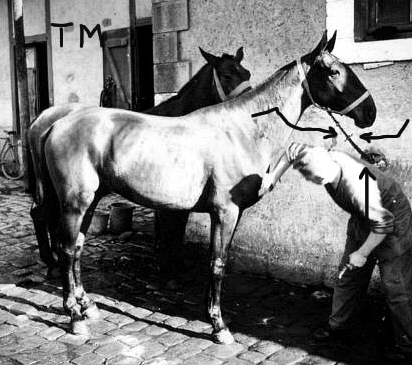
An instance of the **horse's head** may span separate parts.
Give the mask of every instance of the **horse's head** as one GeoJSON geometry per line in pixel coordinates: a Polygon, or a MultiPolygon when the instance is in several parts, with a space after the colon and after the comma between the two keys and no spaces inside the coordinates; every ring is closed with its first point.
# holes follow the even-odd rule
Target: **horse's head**
{"type": "Polygon", "coordinates": [[[209,65],[212,66],[215,71],[225,95],[226,99],[237,96],[251,89],[249,82],[251,76],[250,72],[241,65],[244,54],[243,53],[243,47],[240,47],[237,51],[235,56],[227,54],[224,54],[220,57],[215,56],[205,51],[199,47],[201,53],[209,65]]]}
{"type": "Polygon", "coordinates": [[[339,61],[336,57],[331,54],[336,40],[336,31],[331,39],[328,42],[326,32],[316,48],[309,54],[303,57],[302,61],[310,66],[307,76],[308,86],[314,102],[318,103],[321,107],[326,107],[334,111],[341,112],[354,120],[356,126],[362,128],[371,126],[375,120],[376,114],[376,108],[371,94],[364,94],[367,90],[355,74],[350,67],[339,61]]]}

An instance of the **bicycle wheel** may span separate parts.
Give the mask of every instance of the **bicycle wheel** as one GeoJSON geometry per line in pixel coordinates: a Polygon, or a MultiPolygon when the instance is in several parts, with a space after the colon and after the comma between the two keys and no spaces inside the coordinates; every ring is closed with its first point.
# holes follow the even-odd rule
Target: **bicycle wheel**
{"type": "Polygon", "coordinates": [[[23,172],[19,161],[12,147],[10,145],[9,147],[5,149],[3,153],[0,157],[1,165],[1,169],[4,176],[8,178],[13,180],[21,178],[23,176],[23,172]]]}

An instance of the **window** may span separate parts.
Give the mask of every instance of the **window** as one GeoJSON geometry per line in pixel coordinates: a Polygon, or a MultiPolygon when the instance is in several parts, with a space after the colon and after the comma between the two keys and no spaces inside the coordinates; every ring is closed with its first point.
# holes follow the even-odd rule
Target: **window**
{"type": "Polygon", "coordinates": [[[412,24],[410,20],[411,0],[326,0],[326,21],[327,29],[330,36],[337,29],[337,39],[334,54],[347,63],[362,63],[412,60],[412,24]],[[385,39],[377,33],[371,34],[378,29],[384,27],[396,27],[396,31],[391,34],[387,34],[385,39]],[[376,6],[375,11],[371,13],[372,5],[376,6]],[[372,18],[369,14],[375,14],[372,18]]]}
{"type": "Polygon", "coordinates": [[[355,0],[354,24],[355,36],[355,42],[394,39],[405,38],[412,37],[412,0],[355,0]]]}

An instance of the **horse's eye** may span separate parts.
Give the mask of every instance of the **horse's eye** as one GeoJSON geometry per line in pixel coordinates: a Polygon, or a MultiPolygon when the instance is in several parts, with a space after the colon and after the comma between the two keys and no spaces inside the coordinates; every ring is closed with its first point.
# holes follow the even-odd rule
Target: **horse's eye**
{"type": "Polygon", "coordinates": [[[226,80],[231,80],[231,76],[229,74],[225,74],[224,76],[223,74],[223,78],[226,80]]]}
{"type": "Polygon", "coordinates": [[[331,75],[339,75],[340,74],[339,70],[335,69],[331,69],[330,72],[331,75]]]}

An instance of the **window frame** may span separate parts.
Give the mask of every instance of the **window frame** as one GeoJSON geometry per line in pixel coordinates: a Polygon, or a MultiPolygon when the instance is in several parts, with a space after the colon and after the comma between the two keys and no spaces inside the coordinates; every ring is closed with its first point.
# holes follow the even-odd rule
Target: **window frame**
{"type": "Polygon", "coordinates": [[[354,0],[354,20],[355,42],[375,41],[389,39],[395,39],[408,38],[412,37],[412,0],[404,0],[409,3],[409,23],[402,22],[397,24],[396,22],[385,24],[379,24],[377,17],[377,12],[378,0],[354,0]],[[392,27],[396,27],[398,31],[393,31],[392,27]],[[388,32],[382,32],[386,28],[388,32]]]}
{"type": "Polygon", "coordinates": [[[359,41],[359,27],[366,27],[366,17],[359,17],[355,23],[355,14],[359,14],[359,10],[365,10],[367,0],[355,0],[351,1],[343,0],[326,0],[326,25],[329,35],[332,35],[335,30],[337,30],[337,40],[334,52],[343,62],[351,64],[356,63],[382,62],[391,61],[399,61],[412,60],[412,38],[403,38],[386,40],[366,41],[359,41]]]}

